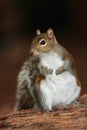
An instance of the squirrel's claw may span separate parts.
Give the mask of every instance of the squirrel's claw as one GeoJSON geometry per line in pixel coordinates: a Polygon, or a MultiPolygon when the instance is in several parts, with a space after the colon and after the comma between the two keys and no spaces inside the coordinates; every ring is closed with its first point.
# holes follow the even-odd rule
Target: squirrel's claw
{"type": "Polygon", "coordinates": [[[57,69],[55,73],[57,74],[55,75],[61,74],[64,70],[64,66],[62,65],[61,67],[57,69]]]}
{"type": "Polygon", "coordinates": [[[52,69],[48,69],[48,68],[41,65],[41,66],[40,70],[41,74],[45,75],[48,74],[52,74],[53,72],[53,70],[52,69]]]}

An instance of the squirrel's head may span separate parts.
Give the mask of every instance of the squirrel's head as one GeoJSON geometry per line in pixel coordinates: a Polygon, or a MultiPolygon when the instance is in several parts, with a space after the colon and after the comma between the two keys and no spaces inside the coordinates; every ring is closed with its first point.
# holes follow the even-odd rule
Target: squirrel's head
{"type": "Polygon", "coordinates": [[[49,28],[46,33],[41,33],[39,29],[36,30],[36,36],[33,40],[31,45],[31,49],[30,53],[32,53],[32,55],[35,55],[33,56],[38,55],[42,53],[47,53],[52,50],[56,43],[56,38],[55,38],[53,30],[50,28],[49,28]]]}

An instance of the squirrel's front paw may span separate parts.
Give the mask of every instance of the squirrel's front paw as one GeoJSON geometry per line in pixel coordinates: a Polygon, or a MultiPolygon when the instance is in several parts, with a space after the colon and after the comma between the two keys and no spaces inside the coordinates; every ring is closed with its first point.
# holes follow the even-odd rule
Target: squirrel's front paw
{"type": "Polygon", "coordinates": [[[47,75],[45,74],[52,74],[53,72],[53,70],[52,69],[48,69],[48,68],[41,65],[41,66],[40,70],[41,74],[47,75]]]}
{"type": "Polygon", "coordinates": [[[52,74],[53,72],[53,70],[52,69],[48,69],[48,74],[52,74]]]}
{"type": "Polygon", "coordinates": [[[64,66],[62,65],[61,67],[56,70],[56,75],[61,74],[64,70],[64,66]]]}

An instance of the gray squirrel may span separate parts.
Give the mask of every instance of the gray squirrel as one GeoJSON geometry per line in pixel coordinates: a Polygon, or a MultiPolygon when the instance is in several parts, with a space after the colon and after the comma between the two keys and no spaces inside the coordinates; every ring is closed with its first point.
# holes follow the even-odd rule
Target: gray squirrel
{"type": "Polygon", "coordinates": [[[15,110],[20,110],[28,108],[32,108],[32,107],[43,110],[44,111],[50,111],[55,107],[66,105],[70,104],[76,101],[80,94],[81,90],[81,84],[78,75],[74,59],[70,52],[63,47],[57,40],[54,34],[54,32],[50,27],[45,33],[41,33],[39,29],[36,31],[36,35],[34,39],[32,41],[30,52],[32,55],[24,64],[20,71],[18,76],[17,93],[17,101],[15,106],[15,110]]]}

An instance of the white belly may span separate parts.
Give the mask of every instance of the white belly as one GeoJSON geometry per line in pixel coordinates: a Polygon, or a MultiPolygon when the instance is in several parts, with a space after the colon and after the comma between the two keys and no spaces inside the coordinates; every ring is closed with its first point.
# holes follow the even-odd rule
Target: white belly
{"type": "Polygon", "coordinates": [[[52,56],[51,54],[51,59],[49,54],[49,58],[48,60],[44,58],[42,58],[41,63],[42,65],[51,68],[49,69],[53,69],[53,71],[52,75],[46,75],[46,79],[41,81],[40,88],[42,96],[42,104],[43,102],[45,107],[46,105],[50,111],[52,108],[52,107],[63,104],[69,104],[75,100],[79,95],[80,91],[80,87],[78,86],[77,85],[76,80],[74,75],[73,75],[68,71],[63,72],[62,74],[56,75],[55,72],[56,71],[58,67],[62,66],[64,62],[62,61],[60,57],[55,56],[57,55],[52,56]]]}
{"type": "Polygon", "coordinates": [[[42,93],[42,96],[45,100],[46,105],[50,108],[48,109],[52,109],[53,106],[55,106],[63,104],[69,104],[76,99],[79,95],[80,91],[80,87],[78,85],[77,87],[76,80],[73,75],[68,72],[65,72],[61,74],[56,76],[57,75],[50,75],[46,76],[46,80],[42,80],[40,85],[40,89],[42,93]]]}

